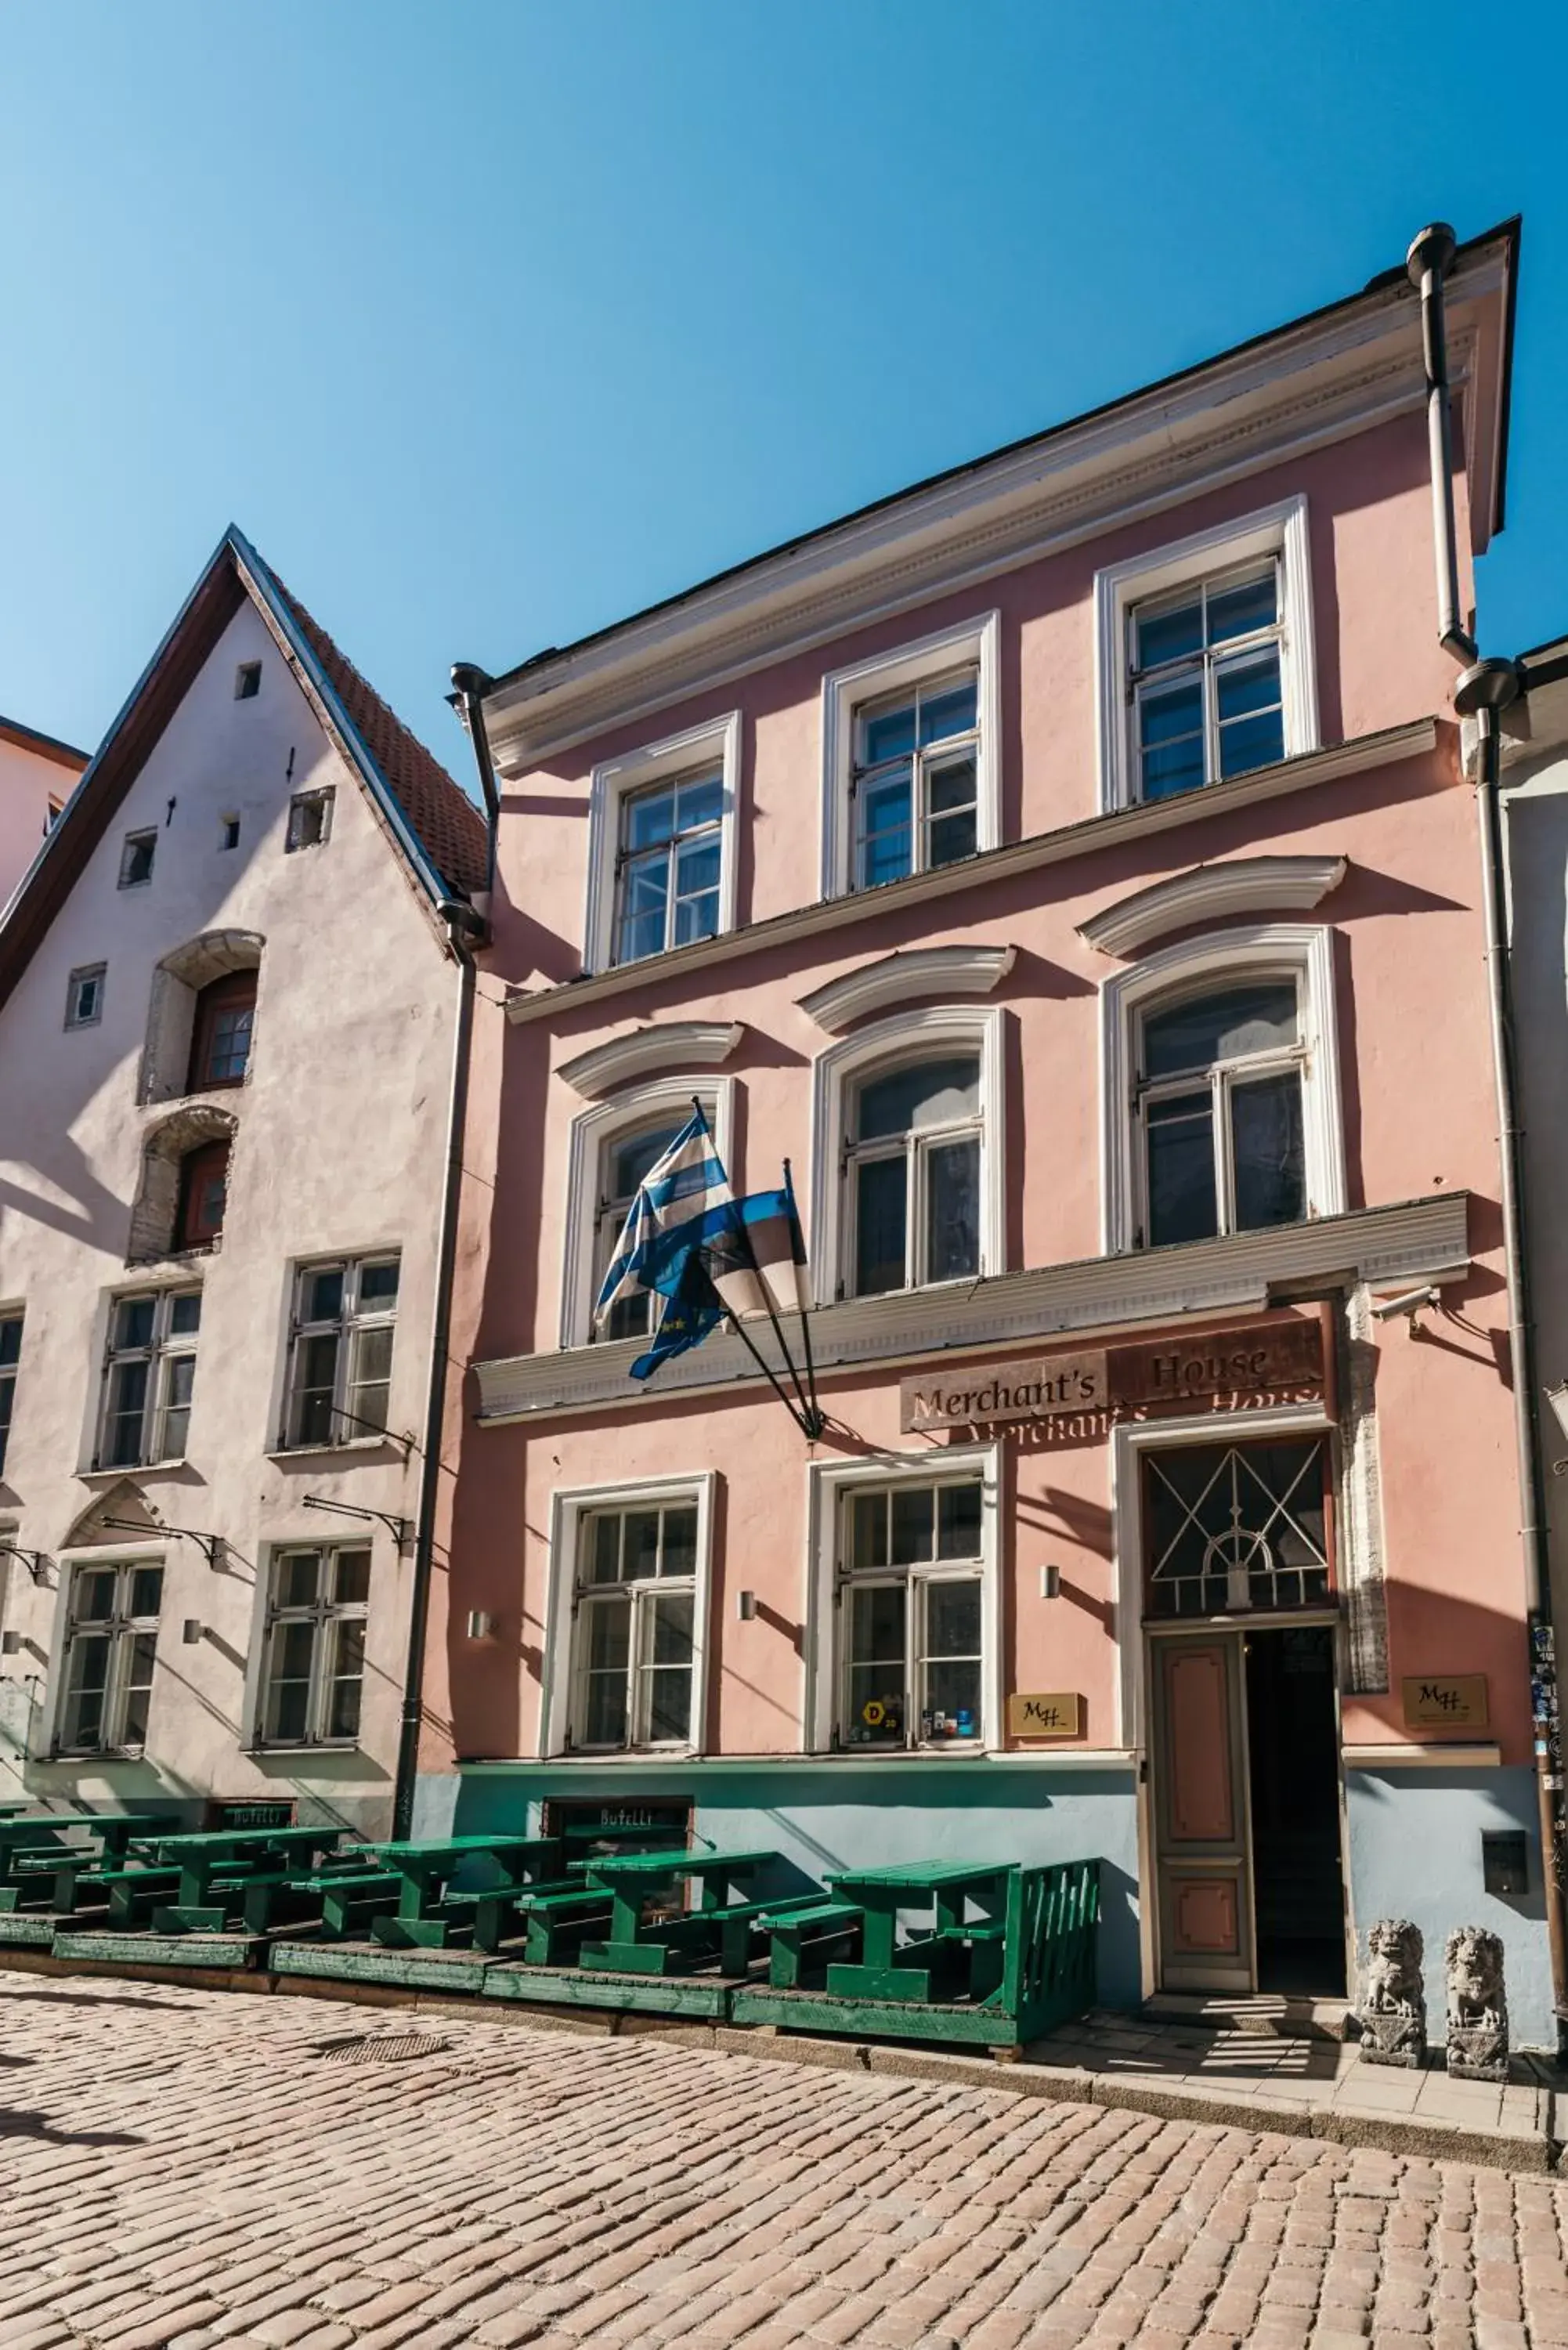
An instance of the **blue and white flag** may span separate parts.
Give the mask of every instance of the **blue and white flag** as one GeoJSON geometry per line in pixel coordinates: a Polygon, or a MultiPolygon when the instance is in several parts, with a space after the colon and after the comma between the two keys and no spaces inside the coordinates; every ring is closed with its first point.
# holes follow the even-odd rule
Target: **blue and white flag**
{"type": "Polygon", "coordinates": [[[631,1377],[646,1379],[668,1357],[700,1343],[727,1314],[741,1317],[779,1307],[797,1311],[806,1304],[805,1253],[790,1190],[734,1198],[702,1112],[699,1109],[639,1185],[594,1310],[601,1326],[620,1296],[656,1294],[666,1302],[650,1349],[631,1365],[631,1377]]]}

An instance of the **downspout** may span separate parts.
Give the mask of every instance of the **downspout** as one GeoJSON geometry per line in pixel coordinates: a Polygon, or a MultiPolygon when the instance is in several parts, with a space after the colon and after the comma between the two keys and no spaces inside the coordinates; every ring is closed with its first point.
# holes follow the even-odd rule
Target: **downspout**
{"type": "Polygon", "coordinates": [[[1454,684],[1453,702],[1458,715],[1473,719],[1479,734],[1476,798],[1489,1003],[1497,1107],[1503,1245],[1531,1683],[1534,1762],[1552,1989],[1560,2030],[1568,2014],[1568,1950],[1560,1826],[1562,1777],[1549,1556],[1544,1528],[1543,1489],[1522,1156],[1501,810],[1499,713],[1519,697],[1523,680],[1514,660],[1478,658],[1476,643],[1459,623],[1443,283],[1455,257],[1454,232],[1439,223],[1423,230],[1408,249],[1407,271],[1420,295],[1428,405],[1440,642],[1465,667],[1454,684]]]}
{"type": "MultiPolygon", "coordinates": [[[[453,1048],[427,1403],[410,1600],[410,1625],[394,1792],[393,1836],[404,1840],[411,1835],[422,1710],[422,1698],[450,1362],[451,1328],[477,975],[473,948],[487,937],[487,920],[462,899],[446,899],[438,910],[446,925],[449,945],[459,965],[459,994],[453,1048]]],[[[489,679],[467,664],[452,671],[453,682],[463,701],[479,770],[487,818],[486,900],[494,881],[499,801],[479,699],[489,679]]]]}

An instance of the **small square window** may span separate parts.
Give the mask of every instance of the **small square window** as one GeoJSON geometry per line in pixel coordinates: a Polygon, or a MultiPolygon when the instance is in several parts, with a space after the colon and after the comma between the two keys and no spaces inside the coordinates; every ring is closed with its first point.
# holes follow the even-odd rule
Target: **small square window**
{"type": "Polygon", "coordinates": [[[220,819],[219,850],[227,851],[236,848],[239,845],[241,834],[241,820],[238,815],[229,814],[220,819]]]}
{"type": "Polygon", "coordinates": [[[261,662],[257,660],[240,663],[236,672],[234,698],[238,700],[255,698],[259,692],[262,670],[261,662]]]}
{"type": "Polygon", "coordinates": [[[290,852],[326,844],[329,837],[334,794],[331,787],[294,795],[290,802],[285,848],[290,852]]]}
{"type": "Polygon", "coordinates": [[[156,830],[146,830],[127,835],[123,843],[118,887],[124,889],[147,884],[151,880],[157,843],[156,830]]]}
{"type": "Polygon", "coordinates": [[[102,962],[71,971],[67,983],[67,1028],[77,1028],[98,1024],[101,1017],[104,986],[107,966],[102,962]]]}

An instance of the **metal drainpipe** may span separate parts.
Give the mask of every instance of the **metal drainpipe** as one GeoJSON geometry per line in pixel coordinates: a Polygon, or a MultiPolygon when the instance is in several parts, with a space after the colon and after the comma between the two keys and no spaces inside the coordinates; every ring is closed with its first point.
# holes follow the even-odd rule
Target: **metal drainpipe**
{"type": "MultiPolygon", "coordinates": [[[[458,1014],[455,1027],[427,1407],[410,1602],[409,1638],[394,1790],[393,1835],[400,1840],[411,1835],[434,1549],[449,1370],[452,1310],[477,973],[471,941],[482,937],[484,926],[470,906],[453,899],[440,908],[460,970],[458,1014]]],[[[452,681],[463,700],[479,768],[487,816],[487,889],[494,880],[499,803],[479,699],[490,680],[470,664],[453,668],[452,681]]]]}
{"type": "Polygon", "coordinates": [[[1478,659],[1476,643],[1459,622],[1457,543],[1451,470],[1451,423],[1443,286],[1457,250],[1453,229],[1438,222],[1422,230],[1408,248],[1406,270],[1420,295],[1440,642],[1467,667],[1454,684],[1454,707],[1477,722],[1480,754],[1476,789],[1490,1013],[1497,1104],[1504,1256],[1529,1647],[1534,1757],[1551,1964],[1560,2044],[1568,2011],[1568,1949],[1560,1824],[1562,1780],[1549,1556],[1544,1534],[1542,1463],[1527,1243],[1500,785],[1501,754],[1497,715],[1518,697],[1524,681],[1516,661],[1478,659]]]}
{"type": "Polygon", "coordinates": [[[1444,284],[1458,249],[1453,229],[1443,222],[1424,227],[1407,249],[1407,272],[1419,292],[1425,370],[1440,643],[1458,660],[1469,664],[1477,660],[1477,647],[1459,620],[1458,559],[1452,480],[1450,390],[1448,375],[1444,284]]]}
{"type": "Polygon", "coordinates": [[[1530,1653],[1534,1756],[1550,1953],[1560,2041],[1568,2002],[1568,1937],[1559,1833],[1562,1780],[1549,1552],[1545,1534],[1533,1316],[1532,1311],[1511,976],[1508,952],[1508,916],[1501,797],[1501,744],[1497,714],[1520,694],[1520,672],[1512,660],[1487,660],[1471,666],[1455,683],[1455,707],[1477,722],[1480,755],[1476,787],[1490,1004],[1498,1113],[1506,1286],[1530,1653]]]}

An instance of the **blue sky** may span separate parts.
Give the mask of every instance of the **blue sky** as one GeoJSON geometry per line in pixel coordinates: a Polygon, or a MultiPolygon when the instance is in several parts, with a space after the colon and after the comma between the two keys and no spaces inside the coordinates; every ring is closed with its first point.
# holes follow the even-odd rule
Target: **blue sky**
{"type": "Polygon", "coordinates": [[[909,482],[1093,405],[1360,286],[1435,215],[1470,235],[1518,209],[1525,217],[1508,528],[1480,574],[1484,646],[1511,651],[1568,629],[1568,182],[1562,162],[1568,10],[1542,0],[1507,9],[1490,96],[1474,7],[1362,0],[273,0],[263,9],[205,0],[0,0],[0,711],[90,746],[109,721],[228,519],[235,519],[389,701],[468,779],[443,693],[453,658],[504,669],[909,482]]]}

